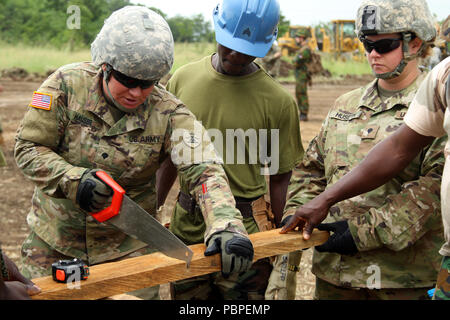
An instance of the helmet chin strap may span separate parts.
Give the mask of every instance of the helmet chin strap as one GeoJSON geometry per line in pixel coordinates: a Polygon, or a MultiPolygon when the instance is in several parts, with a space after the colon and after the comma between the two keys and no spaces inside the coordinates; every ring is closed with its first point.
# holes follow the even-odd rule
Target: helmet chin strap
{"type": "Polygon", "coordinates": [[[115,107],[121,111],[125,112],[126,113],[132,113],[136,111],[136,109],[129,109],[125,107],[115,100],[113,96],[110,91],[109,87],[109,83],[112,73],[111,74],[112,68],[110,65],[106,65],[106,70],[103,71],[104,77],[106,84],[106,88],[108,97],[115,107]]]}
{"type": "Polygon", "coordinates": [[[422,54],[422,52],[425,47],[425,42],[423,42],[420,48],[417,53],[413,54],[409,54],[409,44],[412,39],[412,34],[408,32],[402,34],[402,38],[403,42],[402,51],[403,56],[401,61],[393,71],[385,73],[380,74],[374,73],[375,78],[386,80],[395,78],[401,75],[408,63],[422,54]]]}

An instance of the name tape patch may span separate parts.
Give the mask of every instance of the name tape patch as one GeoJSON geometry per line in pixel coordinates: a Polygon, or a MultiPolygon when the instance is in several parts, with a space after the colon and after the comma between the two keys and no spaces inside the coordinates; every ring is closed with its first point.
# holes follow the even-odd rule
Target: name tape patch
{"type": "Polygon", "coordinates": [[[52,101],[53,98],[51,94],[43,93],[35,91],[33,95],[32,100],[29,106],[32,107],[45,110],[49,110],[51,109],[52,101]]]}

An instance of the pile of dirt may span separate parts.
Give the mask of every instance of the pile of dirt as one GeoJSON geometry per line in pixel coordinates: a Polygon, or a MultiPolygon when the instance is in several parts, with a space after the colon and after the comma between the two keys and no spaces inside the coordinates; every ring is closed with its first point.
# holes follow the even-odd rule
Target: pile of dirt
{"type": "Polygon", "coordinates": [[[4,69],[0,71],[0,78],[8,80],[17,81],[24,81],[29,82],[27,81],[36,82],[41,82],[46,79],[49,75],[53,73],[55,70],[48,70],[44,75],[34,72],[31,73],[24,69],[19,67],[13,67],[11,68],[4,69]]]}
{"type": "Polygon", "coordinates": [[[323,67],[322,63],[321,62],[321,56],[318,54],[313,52],[312,54],[312,58],[310,63],[308,63],[307,67],[312,76],[316,76],[318,75],[326,77],[331,77],[331,72],[323,67]]]}

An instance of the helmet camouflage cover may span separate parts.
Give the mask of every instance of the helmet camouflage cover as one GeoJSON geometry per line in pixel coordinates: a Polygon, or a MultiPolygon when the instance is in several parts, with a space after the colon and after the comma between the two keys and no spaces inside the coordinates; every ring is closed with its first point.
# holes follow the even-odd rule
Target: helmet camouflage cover
{"type": "Polygon", "coordinates": [[[105,21],[104,25],[91,46],[91,54],[94,63],[99,66],[105,63],[109,64],[116,70],[130,77],[142,80],[159,80],[168,73],[172,67],[174,58],[174,43],[172,34],[169,26],[165,20],[157,13],[143,6],[127,6],[116,11],[105,21]]]}
{"type": "Polygon", "coordinates": [[[440,37],[443,39],[447,41],[450,41],[450,14],[443,23],[441,27],[441,32],[440,37]]]}
{"type": "Polygon", "coordinates": [[[415,33],[417,37],[426,42],[433,42],[436,36],[436,31],[434,25],[434,19],[425,0],[364,0],[358,10],[356,22],[356,31],[359,38],[367,35],[410,32],[415,33]]]}

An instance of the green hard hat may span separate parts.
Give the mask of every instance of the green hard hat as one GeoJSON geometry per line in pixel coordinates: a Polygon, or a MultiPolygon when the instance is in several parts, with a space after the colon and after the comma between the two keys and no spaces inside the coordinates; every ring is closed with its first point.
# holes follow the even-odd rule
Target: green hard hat
{"type": "Polygon", "coordinates": [[[158,80],[168,74],[172,67],[174,59],[174,43],[172,34],[168,23],[157,13],[143,6],[127,6],[116,11],[105,21],[104,25],[94,41],[91,45],[91,53],[93,62],[99,66],[105,63],[111,65],[113,69],[118,71],[130,77],[142,80],[158,80]]]}

